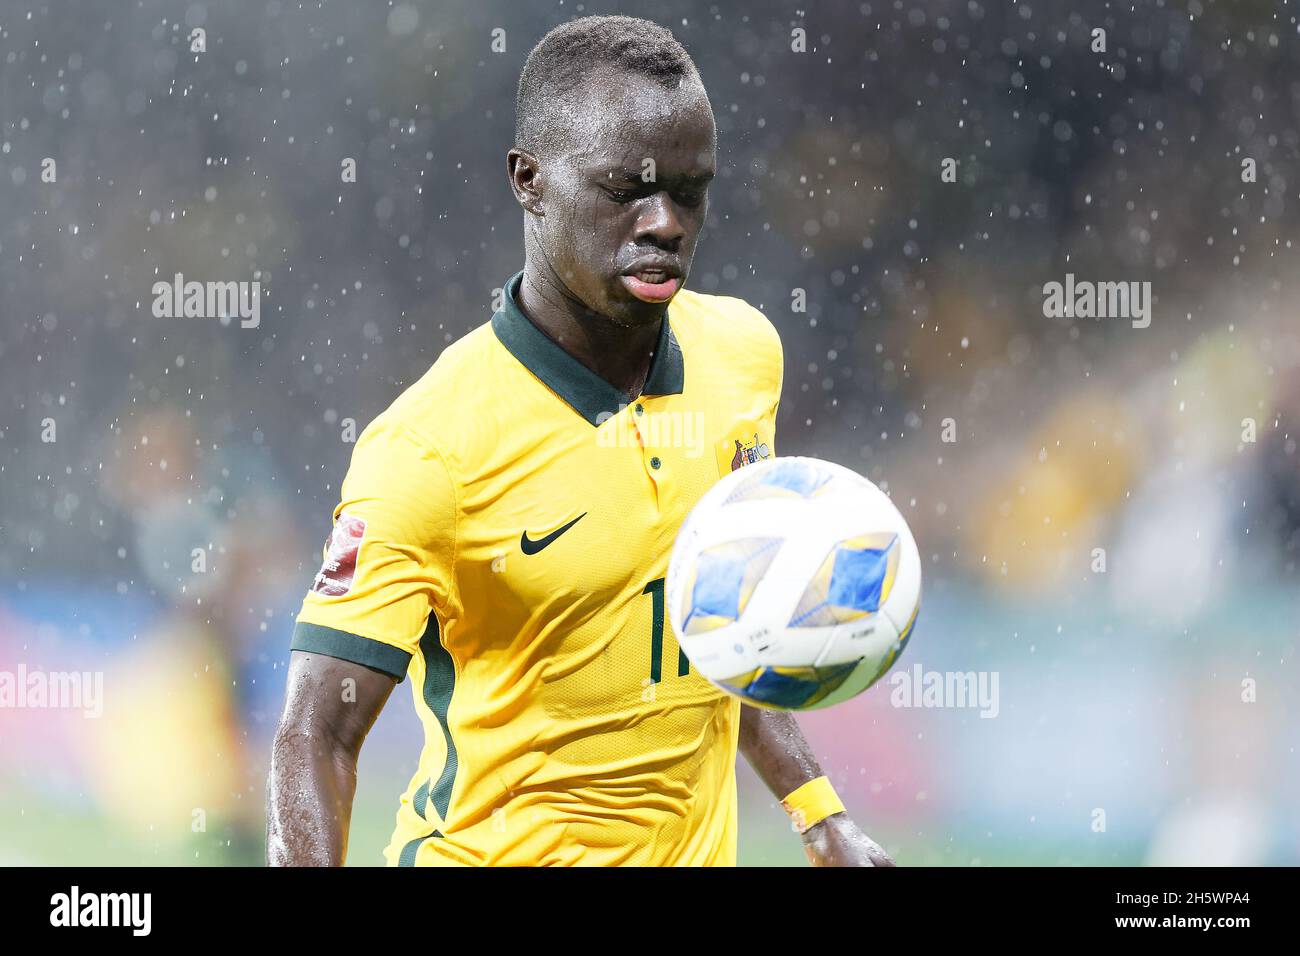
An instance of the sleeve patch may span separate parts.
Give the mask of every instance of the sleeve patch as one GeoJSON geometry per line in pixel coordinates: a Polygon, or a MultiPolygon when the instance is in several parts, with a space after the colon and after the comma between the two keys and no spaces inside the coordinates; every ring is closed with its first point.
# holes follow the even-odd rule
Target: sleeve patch
{"type": "Polygon", "coordinates": [[[311,591],[324,596],[333,597],[345,595],[349,592],[354,579],[359,550],[367,523],[362,519],[345,513],[340,515],[332,530],[327,543],[324,561],[312,584],[311,591]]]}

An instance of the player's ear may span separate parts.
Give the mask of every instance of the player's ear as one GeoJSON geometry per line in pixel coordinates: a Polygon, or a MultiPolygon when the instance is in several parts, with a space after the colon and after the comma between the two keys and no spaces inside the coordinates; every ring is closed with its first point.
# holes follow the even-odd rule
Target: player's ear
{"type": "Polygon", "coordinates": [[[537,157],[531,153],[516,147],[511,149],[507,154],[508,176],[512,190],[517,200],[525,210],[539,216],[543,215],[541,200],[541,181],[537,157]]]}

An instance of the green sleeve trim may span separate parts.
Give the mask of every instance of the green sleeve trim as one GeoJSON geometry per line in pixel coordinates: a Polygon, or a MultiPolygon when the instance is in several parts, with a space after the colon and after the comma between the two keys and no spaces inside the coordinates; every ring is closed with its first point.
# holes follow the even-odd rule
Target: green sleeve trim
{"type": "Polygon", "coordinates": [[[404,650],[378,641],[320,625],[300,621],[296,623],[291,646],[292,650],[315,653],[359,664],[386,673],[400,682],[404,681],[412,654],[404,650]]]}

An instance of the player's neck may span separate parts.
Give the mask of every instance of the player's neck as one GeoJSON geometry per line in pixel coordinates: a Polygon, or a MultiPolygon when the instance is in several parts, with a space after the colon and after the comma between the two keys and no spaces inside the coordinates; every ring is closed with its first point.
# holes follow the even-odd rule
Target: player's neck
{"type": "Polygon", "coordinates": [[[551,276],[540,276],[526,267],[517,298],[518,305],[528,319],[569,354],[590,370],[632,399],[639,395],[647,378],[660,331],[660,323],[638,328],[622,326],[594,313],[565,293],[551,276]]]}

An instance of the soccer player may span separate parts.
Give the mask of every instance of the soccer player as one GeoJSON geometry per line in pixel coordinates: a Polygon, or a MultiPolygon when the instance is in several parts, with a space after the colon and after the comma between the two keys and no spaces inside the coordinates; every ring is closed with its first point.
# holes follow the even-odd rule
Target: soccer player
{"type": "Polygon", "coordinates": [[[664,580],[673,539],[690,508],[719,477],[772,451],[782,372],[781,342],[767,318],[741,300],[684,290],[715,170],[716,128],[709,100],[691,58],[666,28],[631,17],[590,17],[569,22],[546,35],[527,57],[516,100],[516,143],[507,156],[509,182],[523,212],[525,268],[506,282],[498,312],[445,350],[432,368],[365,429],[354,450],[321,570],[305,599],[293,635],[286,705],[274,746],[269,795],[268,856],[272,864],[342,864],[345,854],[359,748],[396,683],[408,676],[426,737],[417,770],[403,795],[386,858],[392,865],[735,865],[737,837],[736,753],[739,749],[788,811],[816,865],[893,865],[847,816],[790,714],[743,706],[694,672],[665,623],[664,580]]]}

